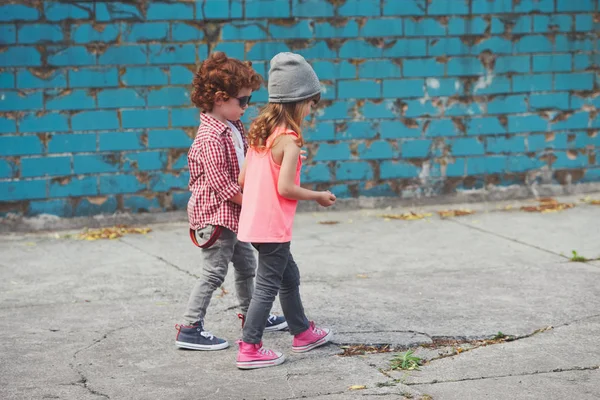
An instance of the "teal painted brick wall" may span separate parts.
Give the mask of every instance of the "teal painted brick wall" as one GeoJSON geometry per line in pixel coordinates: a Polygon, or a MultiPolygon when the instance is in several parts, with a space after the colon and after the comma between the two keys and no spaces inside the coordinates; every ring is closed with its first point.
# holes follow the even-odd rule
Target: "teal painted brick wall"
{"type": "MultiPolygon", "coordinates": [[[[307,188],[330,188],[341,197],[374,196],[437,196],[488,185],[529,184],[543,176],[546,183],[585,182],[600,181],[600,0],[243,0],[62,2],[35,0],[20,4],[0,4],[0,211],[34,215],[46,213],[69,217],[126,211],[136,212],[184,209],[188,198],[186,153],[197,129],[198,112],[188,100],[195,65],[213,51],[222,50],[231,56],[253,61],[255,69],[266,78],[269,59],[279,51],[295,51],[305,56],[316,70],[326,91],[306,130],[308,156],[302,178],[307,188]]],[[[246,123],[267,99],[265,88],[256,93],[246,123]]]]}

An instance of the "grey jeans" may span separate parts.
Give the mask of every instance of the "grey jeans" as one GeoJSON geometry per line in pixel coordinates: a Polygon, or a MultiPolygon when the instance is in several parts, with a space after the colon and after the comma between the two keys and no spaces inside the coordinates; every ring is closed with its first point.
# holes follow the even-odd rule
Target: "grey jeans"
{"type": "Polygon", "coordinates": [[[184,318],[187,324],[192,324],[199,320],[203,320],[214,291],[221,286],[227,274],[229,263],[232,262],[235,270],[235,288],[243,314],[247,312],[254,289],[254,280],[257,262],[254,250],[249,243],[238,241],[236,233],[224,227],[219,238],[210,248],[200,250],[203,266],[201,278],[197,281],[190,295],[184,318]]]}
{"type": "Polygon", "coordinates": [[[299,291],[300,279],[299,270],[290,252],[290,242],[285,243],[267,243],[255,244],[259,255],[255,292],[250,303],[243,330],[243,341],[247,343],[261,343],[266,321],[278,292],[282,309],[292,335],[296,335],[305,331],[309,328],[309,322],[305,314],[299,291]]]}

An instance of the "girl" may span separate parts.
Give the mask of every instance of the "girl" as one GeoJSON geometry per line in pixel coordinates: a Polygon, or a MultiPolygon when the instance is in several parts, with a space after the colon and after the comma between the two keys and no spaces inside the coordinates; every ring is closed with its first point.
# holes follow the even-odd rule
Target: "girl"
{"type": "Polygon", "coordinates": [[[329,191],[313,191],[300,187],[301,151],[303,144],[301,125],[313,106],[319,101],[321,88],[315,72],[302,56],[291,53],[280,53],[271,60],[268,85],[269,102],[251,126],[249,134],[249,148],[245,164],[240,174],[239,184],[244,188],[238,235],[239,239],[251,243],[260,252],[255,291],[249,306],[237,357],[237,367],[241,369],[253,369],[281,364],[285,359],[282,353],[262,348],[264,322],[271,310],[275,297],[279,293],[281,306],[291,334],[294,336],[292,350],[296,352],[308,351],[331,340],[332,334],[329,329],[317,328],[305,315],[299,291],[299,270],[290,252],[291,233],[298,200],[313,200],[325,207],[332,206],[337,198],[329,191]]]}

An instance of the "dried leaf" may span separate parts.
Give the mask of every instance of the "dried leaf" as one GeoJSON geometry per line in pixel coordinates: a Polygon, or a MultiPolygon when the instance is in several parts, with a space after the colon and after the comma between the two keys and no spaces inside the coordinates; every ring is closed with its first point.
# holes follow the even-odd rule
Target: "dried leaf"
{"type": "Polygon", "coordinates": [[[556,212],[575,207],[574,203],[559,203],[556,199],[550,198],[541,198],[537,201],[540,203],[536,206],[522,206],[521,211],[532,212],[549,213],[556,212]]]}
{"type": "Polygon", "coordinates": [[[320,221],[317,223],[324,225],[333,225],[338,224],[341,222],[332,220],[330,221],[320,221]]]}
{"type": "Polygon", "coordinates": [[[367,388],[366,385],[353,385],[349,387],[349,390],[363,390],[367,388]]]}
{"type": "Polygon", "coordinates": [[[593,205],[600,205],[600,200],[598,199],[594,199],[589,196],[587,196],[584,198],[580,200],[583,201],[585,203],[593,205]]]}
{"type": "Polygon", "coordinates": [[[87,229],[83,232],[77,235],[71,236],[64,236],[67,237],[75,237],[76,239],[83,240],[91,241],[104,239],[108,240],[112,240],[117,239],[127,234],[146,234],[151,232],[151,228],[132,228],[125,225],[117,225],[117,226],[105,228],[95,229],[87,229]]]}
{"type": "Polygon", "coordinates": [[[429,217],[433,214],[429,213],[416,213],[411,211],[411,212],[404,213],[400,214],[387,214],[381,215],[381,217],[387,220],[391,219],[406,220],[419,220],[424,218],[429,217]]]}
{"type": "Polygon", "coordinates": [[[356,277],[359,278],[364,279],[368,278],[368,275],[366,274],[357,274],[356,277]]]}
{"type": "Polygon", "coordinates": [[[443,218],[448,218],[461,216],[470,215],[475,213],[475,211],[468,209],[455,209],[453,210],[448,210],[438,211],[437,213],[443,218]]]}

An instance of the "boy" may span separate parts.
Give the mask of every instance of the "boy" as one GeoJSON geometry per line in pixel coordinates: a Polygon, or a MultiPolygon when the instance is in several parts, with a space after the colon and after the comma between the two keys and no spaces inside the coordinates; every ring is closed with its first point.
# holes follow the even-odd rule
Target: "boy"
{"type": "MultiPolygon", "coordinates": [[[[201,122],[195,139],[188,153],[190,176],[189,188],[192,193],[188,205],[188,213],[190,228],[197,238],[210,238],[208,247],[201,249],[203,264],[202,275],[192,290],[184,317],[185,325],[177,325],[176,345],[181,348],[200,350],[220,350],[230,346],[227,341],[213,335],[204,329],[204,317],[214,291],[221,286],[226,276],[229,263],[233,262],[235,273],[235,285],[243,316],[247,311],[254,288],[254,280],[257,263],[254,251],[250,244],[238,241],[237,234],[242,198],[241,189],[237,182],[247,148],[243,125],[240,120],[248,106],[252,92],[260,87],[262,79],[252,68],[250,63],[227,57],[223,52],[212,53],[200,66],[193,79],[192,101],[201,111],[201,122]]],[[[284,317],[270,315],[266,323],[266,330],[280,330],[288,327],[284,317]]]]}

